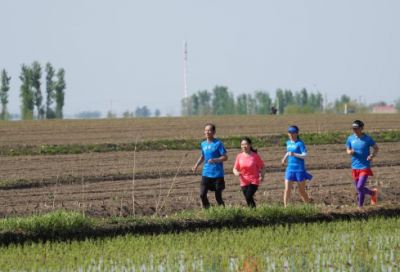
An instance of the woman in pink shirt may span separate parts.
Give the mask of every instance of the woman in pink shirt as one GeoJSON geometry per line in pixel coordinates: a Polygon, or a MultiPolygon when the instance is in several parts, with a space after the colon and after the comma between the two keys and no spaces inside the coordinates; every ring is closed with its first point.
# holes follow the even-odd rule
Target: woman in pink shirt
{"type": "Polygon", "coordinates": [[[247,203],[249,207],[255,208],[256,206],[254,199],[254,195],[258,188],[260,181],[263,181],[265,174],[265,166],[261,158],[257,153],[257,150],[252,149],[252,144],[251,140],[247,137],[243,137],[241,140],[241,145],[242,153],[238,154],[234,165],[233,172],[236,176],[240,177],[240,184],[247,203]]]}

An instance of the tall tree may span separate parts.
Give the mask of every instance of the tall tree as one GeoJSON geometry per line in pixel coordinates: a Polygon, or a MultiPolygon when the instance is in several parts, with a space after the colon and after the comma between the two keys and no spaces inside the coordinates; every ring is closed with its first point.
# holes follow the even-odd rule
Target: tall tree
{"type": "Polygon", "coordinates": [[[340,99],[340,102],[343,103],[349,103],[351,100],[350,96],[343,94],[340,99]]]}
{"type": "Polygon", "coordinates": [[[351,99],[350,97],[344,94],[343,94],[339,100],[337,98],[334,102],[334,107],[336,111],[343,111],[344,105],[350,103],[351,99]]]}
{"type": "Polygon", "coordinates": [[[302,106],[302,102],[301,93],[297,91],[296,91],[294,95],[294,104],[300,107],[302,106]]]}
{"type": "Polygon", "coordinates": [[[323,112],[324,110],[323,101],[324,103],[323,95],[318,91],[316,95],[316,102],[318,106],[318,110],[319,112],[323,112]]]}
{"type": "Polygon", "coordinates": [[[212,94],[206,90],[202,90],[204,91],[198,91],[199,104],[199,108],[198,113],[200,116],[209,115],[211,114],[211,105],[210,105],[212,94]]]}
{"type": "Polygon", "coordinates": [[[314,109],[314,112],[322,112],[323,110],[322,106],[323,102],[323,98],[321,93],[317,92],[317,94],[311,93],[309,96],[308,101],[308,105],[314,109]]]}
{"type": "Polygon", "coordinates": [[[247,115],[248,113],[247,107],[248,103],[247,95],[245,94],[241,94],[237,96],[236,107],[236,114],[241,115],[247,115]]]}
{"type": "Polygon", "coordinates": [[[33,92],[31,88],[31,69],[27,66],[24,63],[21,67],[21,72],[20,79],[22,82],[22,84],[20,88],[21,91],[20,96],[22,100],[21,111],[21,118],[24,120],[31,120],[33,119],[34,103],[33,92]]]}
{"type": "Polygon", "coordinates": [[[271,100],[270,96],[268,92],[258,91],[256,91],[255,94],[256,105],[255,110],[256,114],[269,114],[271,105],[271,100]]]}
{"type": "Polygon", "coordinates": [[[291,105],[295,103],[294,101],[294,97],[292,91],[290,90],[285,90],[284,93],[284,107],[291,105]]]}
{"type": "Polygon", "coordinates": [[[279,89],[276,90],[276,100],[275,104],[279,114],[283,114],[285,105],[284,100],[283,90],[279,88],[279,89]]]}
{"type": "Polygon", "coordinates": [[[194,116],[198,115],[199,105],[199,100],[197,95],[195,94],[193,94],[193,95],[187,98],[183,98],[181,102],[182,116],[194,116]]]}
{"type": "Polygon", "coordinates": [[[198,116],[199,114],[199,99],[197,95],[198,94],[194,94],[190,97],[191,101],[191,114],[194,116],[198,116]]]}
{"type": "Polygon", "coordinates": [[[41,90],[41,84],[42,70],[41,66],[39,62],[36,61],[32,63],[31,72],[31,84],[33,91],[33,101],[37,109],[37,118],[39,119],[43,119],[44,117],[44,109],[42,106],[43,98],[41,90]]]}
{"type": "Polygon", "coordinates": [[[8,120],[9,118],[7,108],[8,102],[8,92],[10,88],[9,85],[11,78],[12,77],[8,77],[8,75],[5,69],[3,69],[1,75],[1,80],[0,97],[2,108],[0,116],[0,120],[8,120]]]}
{"type": "Polygon", "coordinates": [[[233,115],[235,112],[235,103],[234,98],[232,94],[228,92],[228,88],[224,86],[217,86],[213,89],[212,110],[213,114],[216,115],[233,115]]]}
{"type": "Polygon", "coordinates": [[[319,107],[316,95],[313,93],[312,92],[309,96],[308,101],[308,105],[317,110],[318,110],[318,105],[319,107]]]}
{"type": "Polygon", "coordinates": [[[54,119],[55,117],[55,112],[53,108],[51,107],[54,101],[55,97],[55,87],[56,83],[53,79],[55,75],[55,71],[51,64],[47,63],[45,68],[46,76],[46,106],[45,112],[46,110],[46,119],[54,119]]]}
{"type": "Polygon", "coordinates": [[[247,94],[247,102],[246,107],[247,113],[248,115],[252,115],[256,113],[256,101],[251,94],[247,94]]]}
{"type": "Polygon", "coordinates": [[[304,87],[300,92],[300,99],[301,103],[300,101],[301,105],[299,106],[304,106],[308,104],[308,94],[306,89],[304,87]]]}
{"type": "Polygon", "coordinates": [[[55,87],[55,103],[56,101],[55,114],[56,118],[61,119],[63,119],[63,110],[65,95],[66,84],[65,79],[65,70],[62,68],[58,70],[57,75],[57,81],[55,87]]]}

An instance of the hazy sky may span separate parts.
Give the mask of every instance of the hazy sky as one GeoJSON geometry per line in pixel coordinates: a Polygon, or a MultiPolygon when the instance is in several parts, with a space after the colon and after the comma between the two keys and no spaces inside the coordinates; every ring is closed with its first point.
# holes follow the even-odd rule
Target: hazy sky
{"type": "MultiPolygon", "coordinates": [[[[48,61],[56,68],[65,68],[67,85],[64,115],[73,115],[79,111],[98,110],[105,114],[111,107],[119,116],[126,110],[134,111],[138,106],[147,106],[154,112],[158,107],[162,114],[180,115],[180,102],[184,95],[184,72],[183,49],[184,40],[188,42],[188,85],[189,95],[201,90],[211,91],[217,85],[227,86],[234,95],[262,90],[268,91],[274,99],[276,88],[298,91],[305,87],[308,91],[326,93],[330,102],[344,94],[368,104],[382,100],[390,104],[400,97],[400,0],[377,1],[373,0],[251,0],[247,1],[225,0],[146,0],[138,1],[70,0],[66,1],[48,0],[0,0],[1,11],[0,69],[5,69],[11,77],[9,112],[20,113],[20,79],[21,65],[38,61],[44,66],[48,61]]],[[[45,80],[43,75],[42,91],[44,96],[45,80]]]]}

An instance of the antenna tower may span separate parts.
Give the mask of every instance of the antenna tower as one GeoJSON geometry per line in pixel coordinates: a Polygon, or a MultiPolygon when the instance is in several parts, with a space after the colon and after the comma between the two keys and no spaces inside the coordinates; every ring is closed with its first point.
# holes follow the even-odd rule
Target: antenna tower
{"type": "Polygon", "coordinates": [[[185,93],[184,94],[186,100],[188,97],[188,93],[187,76],[187,43],[185,40],[184,45],[184,50],[183,48],[184,57],[184,89],[185,93]]]}

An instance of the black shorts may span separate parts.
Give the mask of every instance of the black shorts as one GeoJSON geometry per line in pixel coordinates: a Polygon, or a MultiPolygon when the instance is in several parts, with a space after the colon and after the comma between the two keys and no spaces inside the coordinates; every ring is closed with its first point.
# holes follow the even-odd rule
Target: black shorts
{"type": "Polygon", "coordinates": [[[212,178],[202,176],[201,185],[205,187],[209,190],[211,191],[215,191],[217,190],[221,191],[225,189],[225,182],[224,177],[212,178]]]}

